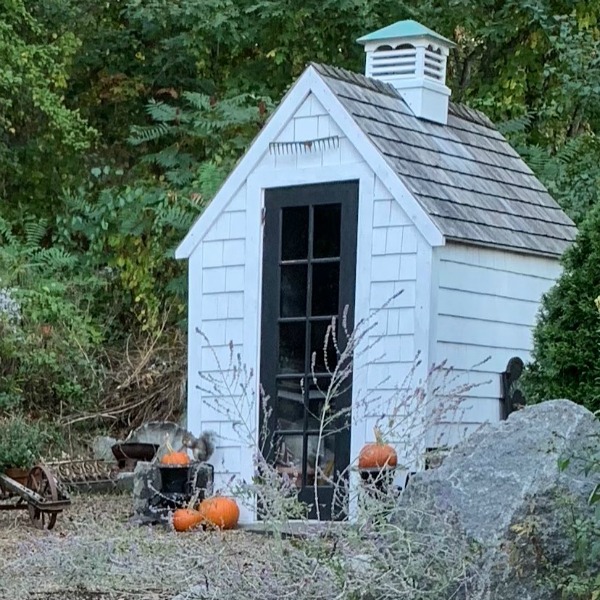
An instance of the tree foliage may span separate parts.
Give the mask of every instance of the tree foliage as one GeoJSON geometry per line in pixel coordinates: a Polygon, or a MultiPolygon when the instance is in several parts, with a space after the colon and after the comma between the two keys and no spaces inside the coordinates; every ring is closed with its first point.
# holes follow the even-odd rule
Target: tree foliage
{"type": "Polygon", "coordinates": [[[72,60],[81,44],[74,31],[54,31],[47,28],[42,19],[37,18],[25,0],[5,0],[0,11],[0,198],[13,209],[25,214],[33,210],[49,214],[48,193],[55,186],[59,188],[76,175],[73,158],[89,148],[94,132],[77,110],[66,106],[64,95],[67,91],[72,60]]]}
{"type": "Polygon", "coordinates": [[[567,398],[584,405],[591,410],[600,410],[600,346],[599,342],[600,324],[596,299],[600,294],[600,205],[596,205],[581,226],[576,243],[565,253],[563,263],[564,271],[555,287],[544,297],[538,323],[534,332],[533,362],[526,377],[526,385],[529,398],[534,402],[554,398],[567,398]]]}
{"type": "MultiPolygon", "coordinates": [[[[414,18],[458,43],[450,55],[448,80],[454,99],[481,109],[496,121],[569,214],[579,223],[598,205],[600,146],[598,142],[600,75],[600,4],[591,0],[574,3],[563,0],[425,0],[419,3],[391,0],[119,0],[5,0],[0,8],[0,210],[3,241],[1,278],[15,280],[19,306],[58,302],[61,319],[47,312],[27,321],[37,328],[45,320],[70,324],[71,343],[81,339],[84,354],[97,355],[131,335],[154,331],[166,320],[173,328],[184,317],[185,265],[173,261],[173,249],[262,126],[278,101],[310,61],[329,63],[362,72],[364,50],[354,42],[359,36],[403,18],[414,18]]],[[[49,395],[67,403],[67,397],[82,398],[80,391],[61,391],[55,386],[49,395]]],[[[68,376],[84,389],[92,383],[81,373],[68,376]]],[[[0,349],[0,362],[16,350],[16,345],[0,349]]],[[[536,340],[540,361],[545,338],[540,332],[536,340]]],[[[549,301],[545,323],[555,318],[549,301]]],[[[20,374],[12,388],[24,389],[20,374]]]]}

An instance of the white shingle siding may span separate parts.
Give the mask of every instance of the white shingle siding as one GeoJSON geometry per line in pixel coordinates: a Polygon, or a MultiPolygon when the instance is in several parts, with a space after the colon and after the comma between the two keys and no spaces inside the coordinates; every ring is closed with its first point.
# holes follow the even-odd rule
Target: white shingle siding
{"type": "MultiPolygon", "coordinates": [[[[417,274],[417,254],[419,234],[401,207],[375,177],[372,216],[372,240],[369,259],[370,272],[365,280],[357,279],[357,286],[369,285],[369,309],[374,327],[370,334],[368,356],[366,368],[367,376],[361,389],[355,385],[354,398],[358,420],[353,426],[352,438],[363,442],[373,439],[373,428],[382,415],[389,416],[398,404],[398,396],[414,363],[420,341],[416,338],[417,289],[420,283],[419,278],[429,279],[429,273],[417,274]],[[366,412],[361,406],[364,397],[369,398],[366,412]],[[400,295],[380,310],[392,297],[401,291],[400,295]]],[[[398,442],[407,435],[398,431],[393,434],[401,456],[403,451],[398,442]]],[[[368,226],[361,223],[358,228],[368,226]]]]}
{"type": "Polygon", "coordinates": [[[325,109],[314,96],[310,94],[295,115],[286,126],[277,138],[275,142],[303,142],[335,136],[339,138],[338,146],[319,151],[314,150],[309,152],[277,153],[265,156],[262,162],[261,167],[269,166],[276,169],[305,168],[328,166],[336,166],[344,164],[363,163],[363,159],[353,146],[342,133],[340,129],[331,118],[325,109]]]}
{"type": "MultiPolygon", "coordinates": [[[[543,294],[553,285],[560,272],[560,265],[557,260],[455,244],[435,249],[438,256],[438,277],[437,314],[435,318],[435,358],[438,363],[446,358],[459,376],[456,384],[468,383],[478,385],[470,391],[461,409],[451,421],[461,420],[461,424],[452,423],[437,431],[435,437],[442,435],[452,444],[487,420],[494,421],[499,419],[501,394],[499,373],[504,371],[510,358],[518,356],[525,361],[529,359],[532,346],[532,330],[543,294]]],[[[430,443],[444,441],[430,439],[430,443]]]]}
{"type": "MultiPolygon", "coordinates": [[[[189,364],[188,421],[196,433],[205,430],[214,430],[220,436],[214,459],[216,489],[224,488],[234,476],[249,479],[252,475],[252,449],[245,444],[244,425],[237,426],[214,406],[224,401],[198,389],[200,372],[216,374],[229,364],[229,342],[233,341],[235,354],[239,353],[255,374],[261,372],[257,354],[246,355],[259,335],[260,306],[248,305],[248,297],[260,298],[260,265],[248,261],[249,253],[262,235],[259,221],[255,224],[258,231],[248,232],[249,215],[261,207],[261,198],[249,193],[249,187],[245,182],[210,228],[190,257],[189,328],[190,341],[189,364]],[[211,342],[212,350],[205,346],[195,328],[202,330],[211,342]],[[201,273],[200,281],[193,281],[194,272],[201,273]]],[[[385,329],[396,333],[385,342],[387,358],[380,365],[383,370],[394,370],[412,355],[414,346],[408,313],[414,304],[414,281],[415,263],[411,255],[414,251],[414,233],[410,232],[407,219],[371,174],[369,190],[360,192],[372,204],[374,190],[379,189],[383,213],[379,228],[383,234],[381,251],[395,247],[395,255],[389,257],[393,264],[386,264],[371,247],[359,257],[368,271],[375,270],[378,278],[371,290],[372,307],[379,306],[398,285],[397,279],[401,276],[406,279],[407,293],[385,315],[385,329]],[[403,257],[404,248],[410,251],[403,257]]],[[[256,171],[265,169],[274,174],[291,168],[299,170],[357,164],[364,168],[363,160],[313,95],[309,95],[278,137],[277,141],[303,141],[335,135],[339,137],[339,145],[334,148],[298,154],[265,153],[256,171]]],[[[251,427],[256,412],[252,406],[243,406],[238,417],[251,427]]],[[[253,520],[252,512],[244,509],[241,520],[253,520]]],[[[356,435],[356,443],[362,445],[364,441],[364,433],[356,435]]],[[[355,320],[364,317],[359,310],[355,320]]]]}
{"type": "Polygon", "coordinates": [[[246,185],[243,185],[224,211],[218,217],[190,258],[189,276],[190,280],[189,300],[188,421],[196,433],[206,430],[216,431],[219,439],[213,462],[215,469],[215,489],[223,488],[233,475],[240,475],[240,442],[235,440],[240,436],[223,436],[223,432],[231,433],[231,423],[226,415],[216,406],[223,401],[208,395],[197,387],[207,388],[207,383],[201,380],[199,373],[216,374],[228,368],[230,361],[229,341],[233,341],[236,353],[243,353],[244,283],[246,224],[246,185]],[[207,337],[212,348],[208,347],[195,328],[200,329],[207,337]],[[232,453],[236,455],[236,460],[231,460],[232,453]]]}

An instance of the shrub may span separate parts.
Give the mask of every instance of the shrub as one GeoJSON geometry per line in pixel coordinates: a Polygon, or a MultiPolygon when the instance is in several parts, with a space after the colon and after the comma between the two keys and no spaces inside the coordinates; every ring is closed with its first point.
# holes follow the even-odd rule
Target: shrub
{"type": "Polygon", "coordinates": [[[600,409],[600,396],[598,386],[600,379],[600,346],[598,336],[600,322],[595,302],[600,290],[600,205],[591,211],[581,227],[575,244],[567,250],[563,258],[564,271],[554,287],[544,297],[534,333],[534,346],[531,363],[528,367],[524,380],[525,391],[529,402],[536,402],[557,398],[566,398],[583,405],[592,411],[600,409]]]}
{"type": "Polygon", "coordinates": [[[109,323],[114,338],[140,330],[155,332],[160,329],[164,315],[170,312],[180,318],[184,313],[184,300],[186,293],[185,265],[173,259],[174,249],[199,213],[200,207],[189,195],[172,192],[161,186],[141,185],[135,187],[128,187],[104,189],[98,193],[82,190],[65,198],[66,216],[59,221],[60,234],[66,246],[81,254],[87,272],[104,272],[107,286],[95,299],[93,312],[109,323]]]}
{"type": "Polygon", "coordinates": [[[25,223],[25,236],[17,237],[6,223],[0,219],[0,411],[12,411],[19,408],[28,413],[46,411],[50,417],[80,409],[94,402],[97,397],[101,383],[99,379],[100,364],[98,358],[100,344],[103,338],[103,327],[90,316],[88,309],[95,290],[101,283],[97,278],[80,271],[76,258],[58,248],[45,248],[46,227],[43,223],[35,222],[25,223]]]}
{"type": "Polygon", "coordinates": [[[45,445],[49,440],[48,436],[39,425],[20,416],[16,416],[0,420],[0,472],[10,467],[26,469],[33,467],[40,457],[45,445]]]}

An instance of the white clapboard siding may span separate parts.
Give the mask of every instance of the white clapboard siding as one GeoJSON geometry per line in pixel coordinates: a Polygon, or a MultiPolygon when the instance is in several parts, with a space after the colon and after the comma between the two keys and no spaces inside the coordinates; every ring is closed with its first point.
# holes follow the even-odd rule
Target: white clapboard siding
{"type": "Polygon", "coordinates": [[[448,243],[445,247],[437,248],[437,314],[432,328],[435,332],[435,359],[438,363],[444,360],[454,369],[454,390],[463,385],[474,386],[466,392],[462,408],[431,434],[430,439],[444,434],[447,440],[457,441],[465,432],[471,432],[476,425],[500,419],[500,375],[511,357],[518,356],[526,362],[530,357],[532,346],[532,331],[543,294],[548,291],[560,273],[560,265],[556,260],[448,243]]]}

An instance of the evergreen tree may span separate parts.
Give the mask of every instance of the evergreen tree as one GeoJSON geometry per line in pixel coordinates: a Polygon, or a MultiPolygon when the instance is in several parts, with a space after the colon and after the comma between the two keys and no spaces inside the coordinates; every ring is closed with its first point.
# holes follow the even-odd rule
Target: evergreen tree
{"type": "Polygon", "coordinates": [[[595,205],[581,225],[576,242],[563,256],[564,271],[554,287],[545,295],[534,334],[533,361],[528,367],[525,383],[528,399],[533,402],[557,398],[566,398],[581,404],[594,411],[600,408],[600,320],[595,300],[600,294],[600,206],[595,205]]]}

